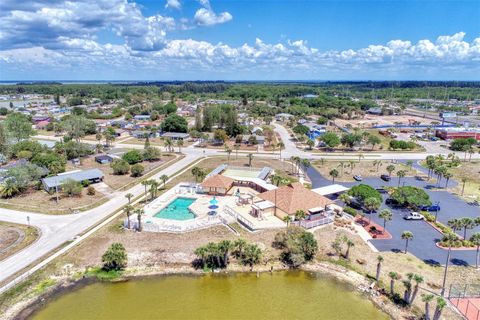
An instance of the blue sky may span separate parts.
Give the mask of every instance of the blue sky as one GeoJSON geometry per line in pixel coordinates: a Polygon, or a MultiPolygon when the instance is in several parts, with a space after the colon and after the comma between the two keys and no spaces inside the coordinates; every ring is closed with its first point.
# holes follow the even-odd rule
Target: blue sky
{"type": "Polygon", "coordinates": [[[74,3],[60,0],[22,1],[3,0],[0,6],[0,80],[30,79],[35,80],[209,80],[214,79],[237,80],[283,80],[294,79],[317,80],[401,80],[405,79],[460,80],[480,80],[480,1],[391,0],[364,1],[360,0],[340,1],[291,1],[177,0],[141,1],[113,0],[79,0],[74,3]]]}

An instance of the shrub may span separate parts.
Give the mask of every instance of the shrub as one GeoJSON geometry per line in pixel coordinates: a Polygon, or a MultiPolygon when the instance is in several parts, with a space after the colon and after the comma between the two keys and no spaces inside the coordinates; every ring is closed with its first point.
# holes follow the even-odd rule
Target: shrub
{"type": "Polygon", "coordinates": [[[91,185],[89,184],[91,184],[89,180],[84,180],[82,181],[81,182],[81,183],[83,187],[87,187],[91,185]]]}
{"type": "Polygon", "coordinates": [[[132,177],[138,177],[142,175],[144,171],[144,167],[140,164],[133,164],[135,165],[131,166],[130,170],[132,177]]]}
{"type": "Polygon", "coordinates": [[[282,250],[281,257],[282,261],[292,267],[296,268],[308,261],[312,260],[317,252],[318,246],[317,242],[312,233],[310,233],[299,227],[293,226],[279,232],[275,235],[275,239],[273,245],[275,247],[282,250]]]}
{"type": "Polygon", "coordinates": [[[431,200],[430,202],[429,196],[424,190],[416,187],[408,186],[400,187],[395,189],[391,195],[391,198],[396,201],[400,205],[404,206],[413,207],[426,206],[431,205],[431,200]]]}
{"type": "Polygon", "coordinates": [[[370,198],[374,198],[378,200],[380,202],[382,202],[382,198],[380,193],[377,190],[370,186],[365,184],[360,184],[356,186],[354,186],[349,190],[347,194],[357,198],[363,203],[366,199],[370,198]]]}
{"type": "Polygon", "coordinates": [[[159,149],[154,147],[147,147],[143,152],[143,159],[147,161],[153,161],[158,160],[161,158],[161,154],[159,149]]]}
{"type": "Polygon", "coordinates": [[[103,268],[106,271],[115,270],[117,271],[122,270],[126,267],[128,259],[125,247],[120,243],[113,243],[102,256],[103,268]]]}
{"type": "Polygon", "coordinates": [[[129,151],[122,156],[122,159],[126,161],[130,165],[138,163],[142,161],[143,161],[143,157],[139,150],[132,150],[130,151],[129,151]]]}
{"type": "Polygon", "coordinates": [[[17,153],[17,158],[20,159],[26,159],[28,160],[32,158],[33,154],[31,151],[25,150],[23,150],[17,153]]]}
{"type": "Polygon", "coordinates": [[[428,212],[424,211],[421,212],[421,213],[425,218],[428,222],[434,222],[435,220],[435,216],[432,214],[428,212]]]}
{"type": "Polygon", "coordinates": [[[116,175],[123,175],[128,173],[130,169],[130,166],[127,161],[126,161],[122,159],[116,159],[114,160],[113,160],[110,166],[113,169],[113,173],[116,175]]]}
{"type": "Polygon", "coordinates": [[[96,194],[96,191],[94,187],[92,186],[88,186],[87,191],[87,195],[88,195],[92,196],[96,194]]]}
{"type": "Polygon", "coordinates": [[[82,191],[83,188],[81,183],[72,179],[67,179],[62,183],[61,188],[63,192],[64,193],[69,196],[73,196],[80,195],[82,191]]]}
{"type": "Polygon", "coordinates": [[[347,207],[349,206],[345,207],[343,211],[348,214],[354,217],[358,214],[357,210],[351,207],[347,207]]]}

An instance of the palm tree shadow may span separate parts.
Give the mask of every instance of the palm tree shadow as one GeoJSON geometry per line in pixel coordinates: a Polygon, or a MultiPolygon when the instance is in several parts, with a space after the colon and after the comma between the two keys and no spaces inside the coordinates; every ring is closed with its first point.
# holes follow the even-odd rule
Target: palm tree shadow
{"type": "Polygon", "coordinates": [[[454,265],[459,266],[469,266],[469,263],[466,261],[462,259],[453,258],[449,261],[454,265]]]}

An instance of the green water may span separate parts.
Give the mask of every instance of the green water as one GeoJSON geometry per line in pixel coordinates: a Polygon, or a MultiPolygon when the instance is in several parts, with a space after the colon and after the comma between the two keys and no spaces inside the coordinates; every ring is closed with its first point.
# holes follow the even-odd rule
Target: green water
{"type": "Polygon", "coordinates": [[[210,275],[200,276],[166,276],[142,279],[119,283],[96,283],[65,294],[54,300],[34,315],[32,319],[66,319],[70,320],[83,319],[235,319],[309,319],[362,320],[389,319],[386,315],[374,307],[372,303],[357,293],[349,286],[328,277],[304,272],[283,272],[271,274],[261,274],[258,279],[255,274],[210,275]]]}
{"type": "Polygon", "coordinates": [[[188,208],[192,203],[196,201],[196,199],[186,198],[179,197],[174,200],[166,207],[157,213],[154,217],[173,220],[187,220],[195,218],[195,216],[188,208]]]}

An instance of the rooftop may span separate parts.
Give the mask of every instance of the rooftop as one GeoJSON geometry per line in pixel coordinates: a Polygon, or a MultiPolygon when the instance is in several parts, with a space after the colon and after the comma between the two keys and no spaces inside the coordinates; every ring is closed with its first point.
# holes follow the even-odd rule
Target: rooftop
{"type": "Polygon", "coordinates": [[[328,205],[333,203],[333,201],[306,188],[301,183],[297,182],[289,185],[265,192],[258,195],[259,198],[275,203],[278,208],[290,215],[294,215],[297,210],[302,210],[307,213],[313,208],[323,207],[324,208],[328,205]]]}

